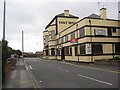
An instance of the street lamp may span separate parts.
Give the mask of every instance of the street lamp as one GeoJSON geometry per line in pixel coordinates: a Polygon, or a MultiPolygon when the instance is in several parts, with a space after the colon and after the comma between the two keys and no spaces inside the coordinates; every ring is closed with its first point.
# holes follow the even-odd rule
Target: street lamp
{"type": "Polygon", "coordinates": [[[24,62],[24,32],[22,30],[22,48],[23,60],[24,62]]]}

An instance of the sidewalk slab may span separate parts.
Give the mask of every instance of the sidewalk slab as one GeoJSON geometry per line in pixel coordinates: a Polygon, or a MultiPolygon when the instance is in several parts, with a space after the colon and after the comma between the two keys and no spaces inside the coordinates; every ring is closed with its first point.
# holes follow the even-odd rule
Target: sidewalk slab
{"type": "Polygon", "coordinates": [[[23,59],[20,59],[17,63],[13,70],[11,70],[11,72],[7,75],[6,76],[5,83],[3,85],[3,89],[6,88],[34,88],[33,84],[29,76],[28,72],[25,67],[25,65],[23,59]]]}

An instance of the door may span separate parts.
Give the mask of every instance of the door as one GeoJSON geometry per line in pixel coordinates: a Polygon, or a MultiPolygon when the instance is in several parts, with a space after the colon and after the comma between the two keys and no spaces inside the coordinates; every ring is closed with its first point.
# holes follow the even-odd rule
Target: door
{"type": "Polygon", "coordinates": [[[64,47],[62,47],[61,54],[61,60],[64,60],[65,58],[64,47]]]}

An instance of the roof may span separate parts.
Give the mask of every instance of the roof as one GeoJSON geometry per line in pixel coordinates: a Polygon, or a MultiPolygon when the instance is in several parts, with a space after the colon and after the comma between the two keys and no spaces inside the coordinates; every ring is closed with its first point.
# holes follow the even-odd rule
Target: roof
{"type": "MultiPolygon", "coordinates": [[[[78,18],[79,18],[79,17],[69,14],[70,15],[66,17],[78,18]]],[[[60,13],[62,14],[55,15],[58,16],[65,16],[64,13],[60,13]]]]}
{"type": "Polygon", "coordinates": [[[100,16],[96,14],[92,13],[94,14],[89,15],[88,18],[100,18],[100,16]]]}
{"type": "Polygon", "coordinates": [[[65,16],[64,13],[63,13],[56,15],[51,21],[45,28],[46,29],[54,20],[55,19],[58,17],[62,17],[69,18],[79,18],[79,17],[69,14],[69,16],[65,16]]]}

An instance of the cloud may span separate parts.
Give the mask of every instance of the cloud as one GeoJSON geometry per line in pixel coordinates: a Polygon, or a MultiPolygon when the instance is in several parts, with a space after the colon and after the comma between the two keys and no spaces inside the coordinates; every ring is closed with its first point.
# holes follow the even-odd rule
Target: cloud
{"type": "MultiPolygon", "coordinates": [[[[29,2],[25,0],[24,1],[16,0],[15,1],[11,1],[7,2],[6,19],[6,38],[8,41],[10,46],[15,49],[19,49],[21,50],[22,35],[22,31],[24,31],[24,37],[25,47],[25,51],[38,51],[43,50],[43,32],[45,28],[45,27],[52,19],[56,14],[63,13],[64,10],[67,9],[71,12],[70,13],[79,17],[80,17],[80,19],[93,13],[99,13],[98,9],[98,5],[97,2],[79,2],[78,0],[74,1],[73,0],[69,1],[64,0],[63,2],[60,0],[60,2],[56,2],[57,0],[53,2],[47,0],[43,1],[39,0],[40,1],[31,1],[29,2]],[[37,43],[39,44],[36,44],[37,43]]],[[[114,2],[108,3],[110,2],[105,2],[103,3],[107,8],[107,14],[109,18],[117,19],[117,4],[116,2],[112,3],[114,2]],[[114,11],[114,15],[113,13],[114,11]]],[[[0,30],[2,30],[2,29],[3,12],[0,12],[0,30]]],[[[3,3],[0,3],[0,11],[4,10],[3,9],[3,3]]],[[[2,31],[0,33],[0,38],[2,38],[2,31]]]]}

